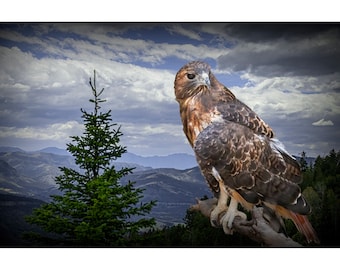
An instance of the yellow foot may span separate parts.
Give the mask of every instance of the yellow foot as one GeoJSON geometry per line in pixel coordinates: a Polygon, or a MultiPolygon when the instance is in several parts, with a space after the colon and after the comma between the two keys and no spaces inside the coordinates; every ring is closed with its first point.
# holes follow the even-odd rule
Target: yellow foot
{"type": "Polygon", "coordinates": [[[227,211],[221,219],[221,223],[225,234],[233,234],[232,226],[234,219],[236,216],[240,216],[242,219],[246,220],[247,218],[246,214],[242,212],[237,210],[238,203],[236,199],[232,198],[231,199],[228,210],[227,211]]]}

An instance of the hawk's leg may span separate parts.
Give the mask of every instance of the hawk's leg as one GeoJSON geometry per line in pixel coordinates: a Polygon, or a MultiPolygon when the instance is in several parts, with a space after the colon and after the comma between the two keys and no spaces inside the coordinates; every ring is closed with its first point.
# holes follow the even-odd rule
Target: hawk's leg
{"type": "Polygon", "coordinates": [[[225,191],[224,189],[221,189],[220,192],[217,205],[211,212],[210,217],[210,221],[212,226],[215,227],[219,227],[221,226],[220,221],[220,215],[225,213],[228,209],[228,208],[227,204],[229,196],[225,191]]]}
{"type": "Polygon", "coordinates": [[[231,196],[229,207],[227,206],[227,202],[229,197],[229,193],[224,184],[223,180],[216,169],[213,166],[212,170],[212,174],[219,183],[220,193],[217,206],[213,210],[210,215],[210,219],[212,226],[217,227],[222,224],[223,229],[226,234],[232,234],[232,229],[231,231],[233,221],[236,216],[240,216],[243,219],[247,220],[246,214],[237,210],[238,205],[238,201],[231,196]],[[221,219],[220,215],[224,213],[221,219]]]}

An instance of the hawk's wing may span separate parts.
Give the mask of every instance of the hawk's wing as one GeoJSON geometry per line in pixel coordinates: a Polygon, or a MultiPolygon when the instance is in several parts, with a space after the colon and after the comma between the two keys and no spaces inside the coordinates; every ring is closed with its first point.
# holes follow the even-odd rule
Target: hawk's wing
{"type": "Polygon", "coordinates": [[[194,149],[198,163],[211,188],[217,193],[219,192],[217,181],[211,176],[212,166],[216,169],[224,181],[226,186],[237,191],[246,201],[252,204],[258,204],[264,202],[271,205],[278,205],[300,214],[309,214],[310,208],[301,194],[300,188],[296,183],[301,178],[296,174],[295,161],[279,147],[275,141],[265,136],[254,133],[251,129],[233,122],[225,122],[223,123],[213,123],[203,130],[198,136],[194,145],[194,149]],[[294,181],[289,177],[295,176],[294,181]]]}
{"type": "Polygon", "coordinates": [[[218,103],[216,107],[217,110],[221,115],[224,120],[234,122],[247,127],[259,134],[262,134],[272,138],[274,137],[274,133],[272,129],[251,109],[247,105],[235,98],[236,99],[226,102],[222,98],[218,103]]]}
{"type": "MultiPolygon", "coordinates": [[[[259,135],[264,135],[269,138],[273,138],[274,134],[273,130],[251,109],[246,105],[237,99],[232,100],[228,102],[225,102],[221,99],[217,104],[216,108],[222,117],[226,125],[231,122],[241,125],[250,129],[251,130],[243,129],[246,132],[250,132],[251,135],[253,132],[259,135]]],[[[270,139],[269,143],[271,147],[270,150],[276,153],[269,156],[272,169],[277,168],[284,167],[279,169],[284,178],[288,179],[293,182],[298,183],[302,181],[300,166],[298,162],[290,155],[285,151],[283,145],[279,141],[275,139],[270,139]]]]}

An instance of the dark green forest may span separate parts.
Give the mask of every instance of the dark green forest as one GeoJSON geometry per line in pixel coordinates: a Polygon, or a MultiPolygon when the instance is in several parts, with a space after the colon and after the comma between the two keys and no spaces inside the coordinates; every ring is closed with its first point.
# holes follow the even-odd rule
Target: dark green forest
{"type": "Polygon", "coordinates": [[[339,208],[340,204],[340,151],[336,152],[333,148],[329,154],[324,157],[317,156],[314,164],[306,164],[302,155],[301,164],[303,172],[303,182],[301,186],[305,197],[311,205],[313,210],[310,216],[310,220],[317,232],[321,242],[321,245],[328,246],[340,246],[340,237],[339,230],[340,212],[339,208]]]}

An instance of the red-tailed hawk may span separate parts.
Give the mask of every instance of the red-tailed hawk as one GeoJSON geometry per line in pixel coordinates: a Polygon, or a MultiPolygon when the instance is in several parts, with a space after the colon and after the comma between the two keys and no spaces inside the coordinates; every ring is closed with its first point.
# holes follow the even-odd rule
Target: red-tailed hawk
{"type": "Polygon", "coordinates": [[[195,61],[187,64],[180,69],[176,75],[175,82],[175,95],[180,107],[180,114],[185,134],[194,151],[201,171],[214,194],[218,199],[218,204],[211,213],[210,219],[213,226],[222,225],[225,232],[230,233],[235,215],[246,219],[246,214],[237,210],[239,202],[245,209],[251,210],[255,206],[262,206],[276,215],[282,224],[281,217],[288,218],[294,222],[297,228],[306,238],[308,242],[319,242],[315,232],[306,215],[310,213],[310,207],[301,193],[299,185],[302,177],[299,164],[284,148],[282,144],[275,138],[273,130],[254,112],[247,106],[236,98],[230,90],[219,82],[212,73],[209,65],[203,62],[195,61]],[[220,216],[224,212],[221,225],[219,224],[220,216]]]}

